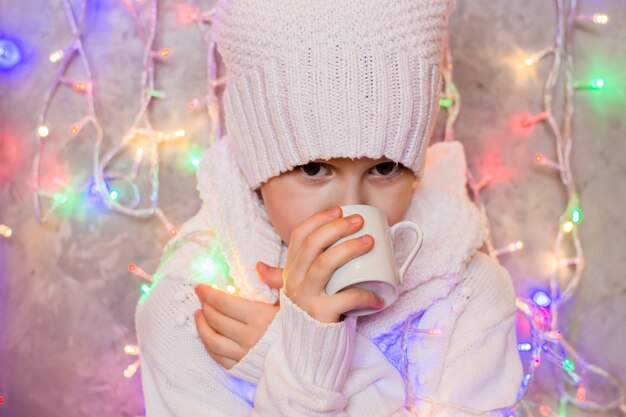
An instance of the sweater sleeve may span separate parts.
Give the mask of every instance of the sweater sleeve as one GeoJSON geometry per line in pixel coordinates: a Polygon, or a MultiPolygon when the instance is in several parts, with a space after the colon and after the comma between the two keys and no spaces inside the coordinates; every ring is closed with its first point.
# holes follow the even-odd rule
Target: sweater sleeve
{"type": "Polygon", "coordinates": [[[357,416],[361,417],[410,416],[404,408],[404,388],[401,376],[368,339],[356,332],[356,317],[349,317],[339,323],[322,323],[315,320],[291,301],[285,294],[281,292],[280,332],[277,342],[268,349],[264,371],[256,391],[255,407],[251,415],[267,417],[328,416],[357,416]]]}
{"type": "Polygon", "coordinates": [[[447,301],[434,306],[429,317],[425,316],[420,326],[443,328],[449,334],[443,338],[443,350],[432,344],[421,345],[414,353],[413,359],[416,363],[418,389],[416,402],[418,414],[436,417],[460,417],[481,415],[501,415],[501,411],[514,404],[522,378],[522,365],[517,350],[515,322],[516,317],[515,294],[509,273],[494,259],[482,253],[477,253],[468,266],[466,278],[447,301]],[[433,321],[434,316],[446,318],[433,321]],[[439,366],[424,366],[436,362],[439,366]],[[436,360],[436,355],[441,355],[440,360],[436,360]]]}
{"type": "Polygon", "coordinates": [[[200,308],[200,303],[194,292],[195,281],[167,275],[151,287],[151,291],[140,300],[135,313],[136,330],[139,342],[141,366],[140,370],[147,417],[228,417],[245,416],[249,414],[254,396],[254,385],[228,375],[222,367],[213,361],[206,351],[196,331],[193,313],[200,308]]]}

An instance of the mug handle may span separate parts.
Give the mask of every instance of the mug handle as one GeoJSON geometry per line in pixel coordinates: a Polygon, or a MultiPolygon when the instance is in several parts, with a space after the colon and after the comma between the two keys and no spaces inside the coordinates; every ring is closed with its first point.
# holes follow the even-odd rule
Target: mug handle
{"type": "Polygon", "coordinates": [[[423,242],[423,233],[421,229],[417,224],[410,221],[402,221],[397,223],[390,228],[390,232],[393,240],[395,240],[396,232],[401,229],[409,229],[415,232],[417,240],[413,248],[404,262],[402,266],[399,270],[399,283],[402,284],[405,272],[409,265],[416,255],[421,247],[423,242]]]}

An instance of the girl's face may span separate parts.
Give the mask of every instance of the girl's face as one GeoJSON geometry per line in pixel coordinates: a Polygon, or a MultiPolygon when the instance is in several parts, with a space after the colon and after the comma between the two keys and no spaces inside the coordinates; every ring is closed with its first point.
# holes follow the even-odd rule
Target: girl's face
{"type": "Polygon", "coordinates": [[[390,226],[404,219],[413,192],[418,183],[412,171],[386,158],[375,159],[365,158],[354,159],[344,158],[335,158],[330,160],[316,160],[270,179],[260,186],[260,192],[272,224],[283,241],[288,245],[291,234],[295,227],[319,211],[335,206],[354,204],[364,204],[377,207],[386,215],[390,226]]]}

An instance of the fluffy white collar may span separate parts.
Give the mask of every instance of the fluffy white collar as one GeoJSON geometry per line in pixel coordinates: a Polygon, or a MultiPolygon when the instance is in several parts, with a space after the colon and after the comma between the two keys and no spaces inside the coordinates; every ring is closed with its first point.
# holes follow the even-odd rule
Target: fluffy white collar
{"type": "MultiPolygon", "coordinates": [[[[402,288],[403,293],[419,286],[425,290],[416,292],[422,295],[412,303],[414,308],[427,305],[435,298],[447,294],[457,282],[459,274],[476,250],[482,245],[487,233],[487,222],[485,216],[469,199],[466,188],[466,161],[463,147],[460,142],[440,142],[430,146],[426,153],[424,178],[415,191],[405,218],[419,224],[424,234],[424,240],[420,251],[407,270],[402,288]]],[[[287,249],[272,226],[264,206],[254,191],[250,188],[237,164],[232,141],[227,135],[207,150],[198,172],[198,187],[209,222],[221,243],[235,284],[243,297],[274,303],[278,293],[266,286],[256,275],[254,267],[258,260],[274,266],[283,266],[287,249]]],[[[399,236],[395,244],[398,259],[403,259],[413,235],[407,233],[399,236]]]]}

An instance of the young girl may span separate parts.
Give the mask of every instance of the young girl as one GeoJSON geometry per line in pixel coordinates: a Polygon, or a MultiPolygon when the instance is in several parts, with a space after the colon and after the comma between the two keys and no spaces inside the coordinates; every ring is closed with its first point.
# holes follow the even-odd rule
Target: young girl
{"type": "MultiPolygon", "coordinates": [[[[200,246],[182,246],[159,268],[159,279],[137,307],[136,324],[141,353],[141,374],[148,417],[269,416],[453,416],[500,415],[515,401],[523,370],[516,350],[514,293],[509,274],[494,259],[478,251],[486,235],[486,220],[466,195],[464,150],[459,142],[437,143],[426,150],[436,119],[439,99],[441,48],[453,0],[225,0],[218,3],[213,30],[228,73],[224,99],[227,134],[208,149],[197,176],[203,207],[180,231],[182,238],[210,229],[212,249],[208,267],[218,267],[222,256],[226,265],[207,283],[199,284],[195,271],[200,246]],[[355,288],[329,296],[323,289],[336,267],[371,250],[376,243],[369,234],[329,248],[334,242],[361,229],[364,220],[359,216],[343,217],[339,205],[366,204],[381,209],[391,225],[408,219],[420,225],[425,237],[420,251],[406,272],[399,299],[384,310],[366,317],[343,316],[353,308],[380,307],[378,295],[355,288]]],[[[404,259],[413,242],[402,234],[394,243],[398,263],[404,259]]]]}

